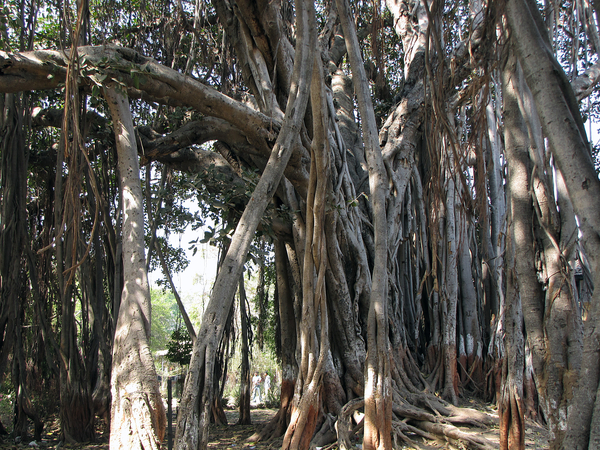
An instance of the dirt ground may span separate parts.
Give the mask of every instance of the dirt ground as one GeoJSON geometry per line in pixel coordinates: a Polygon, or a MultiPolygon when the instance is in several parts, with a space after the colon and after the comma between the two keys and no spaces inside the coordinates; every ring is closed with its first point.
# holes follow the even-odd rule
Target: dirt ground
{"type": "MultiPolygon", "coordinates": [[[[208,448],[212,450],[263,450],[280,449],[282,442],[282,438],[268,442],[247,442],[248,438],[268,422],[275,414],[277,410],[256,408],[251,411],[253,424],[245,426],[235,425],[238,418],[237,410],[226,410],[229,425],[223,426],[212,425],[211,428],[208,448]]],[[[0,437],[0,449],[9,449],[13,450],[30,448],[97,450],[109,450],[107,434],[99,430],[100,441],[96,444],[80,445],[66,445],[58,446],[58,425],[56,421],[45,428],[42,441],[33,443],[29,442],[15,442],[12,438],[0,437]]],[[[548,447],[547,436],[547,429],[528,421],[526,432],[526,449],[542,449],[548,447]]],[[[498,448],[499,438],[498,428],[492,428],[485,430],[481,429],[465,428],[464,431],[480,435],[492,442],[494,448],[498,448]]],[[[463,449],[464,447],[455,447],[446,442],[438,441],[426,441],[419,448],[433,449],[463,449]]],[[[322,450],[337,450],[337,446],[334,445],[322,448],[322,450]]],[[[491,408],[483,406],[484,411],[492,414],[496,413],[491,408]]],[[[360,439],[356,445],[356,450],[361,450],[360,439]]],[[[166,439],[162,449],[168,449],[166,439]]],[[[405,450],[417,447],[405,446],[405,450]]]]}
{"type": "MultiPolygon", "coordinates": [[[[225,426],[213,426],[211,430],[209,449],[214,450],[263,450],[280,449],[282,442],[282,438],[268,442],[247,442],[248,438],[268,422],[277,411],[268,409],[252,409],[252,425],[246,426],[229,425],[225,426]]],[[[533,422],[527,420],[525,441],[527,449],[541,449],[548,448],[547,430],[533,422]]],[[[465,431],[481,435],[490,441],[495,448],[499,448],[499,428],[491,428],[486,430],[470,428],[464,428],[465,431]]],[[[426,441],[421,448],[440,449],[460,449],[465,448],[453,446],[446,442],[436,441],[426,441]]],[[[238,411],[227,411],[228,423],[233,424],[237,423],[238,411]]],[[[483,407],[485,412],[496,415],[495,411],[488,407],[483,407]]],[[[323,447],[322,450],[337,450],[337,444],[329,447],[323,447]]],[[[357,441],[356,450],[361,450],[360,441],[357,441]]],[[[404,449],[413,449],[418,447],[405,446],[404,449]]]]}
{"type": "Polygon", "coordinates": [[[233,425],[224,426],[212,426],[210,434],[210,441],[208,448],[212,450],[230,449],[241,450],[257,450],[278,449],[281,447],[282,439],[274,440],[270,442],[247,442],[247,439],[260,429],[276,414],[277,410],[271,409],[251,409],[252,425],[234,425],[237,421],[239,415],[237,410],[226,411],[228,422],[233,425]]]}

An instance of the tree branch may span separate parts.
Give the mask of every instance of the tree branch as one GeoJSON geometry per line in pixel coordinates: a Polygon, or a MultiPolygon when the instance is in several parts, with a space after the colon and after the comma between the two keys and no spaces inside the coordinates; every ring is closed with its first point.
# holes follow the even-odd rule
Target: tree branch
{"type": "MultiPolygon", "coordinates": [[[[125,89],[129,97],[140,98],[167,105],[192,107],[203,114],[220,118],[236,124],[246,133],[249,140],[257,148],[264,148],[267,140],[272,140],[275,136],[271,130],[278,130],[280,124],[243,103],[232,99],[195,79],[164,66],[152,58],[145,57],[134,50],[111,45],[109,46],[85,46],[78,48],[82,73],[87,76],[80,81],[82,85],[102,84],[106,81],[115,81],[125,89]]],[[[0,52],[0,92],[7,93],[24,91],[54,89],[60,87],[65,81],[68,56],[65,52],[50,50],[14,53],[0,52]]]]}

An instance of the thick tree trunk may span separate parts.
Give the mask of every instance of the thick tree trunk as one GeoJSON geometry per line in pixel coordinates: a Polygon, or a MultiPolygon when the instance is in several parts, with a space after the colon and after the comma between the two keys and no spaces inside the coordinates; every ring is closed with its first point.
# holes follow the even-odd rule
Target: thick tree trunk
{"type": "Polygon", "coordinates": [[[160,448],[164,435],[166,423],[165,411],[149,346],[150,324],[150,295],[144,256],[144,237],[143,200],[140,181],[138,157],[131,114],[127,98],[117,87],[106,86],[103,91],[113,118],[118,155],[118,165],[123,203],[123,260],[124,284],[114,338],[111,384],[112,403],[110,444],[111,448],[125,448],[151,450],[160,448]]]}
{"type": "MultiPolygon", "coordinates": [[[[546,344],[544,334],[544,293],[541,285],[538,280],[536,264],[534,226],[534,212],[532,195],[531,162],[529,155],[529,140],[524,119],[518,108],[516,95],[523,95],[514,84],[519,82],[516,71],[510,81],[509,92],[512,97],[512,102],[505,108],[505,121],[510,121],[512,127],[505,130],[505,143],[510,176],[513,181],[511,187],[512,234],[514,241],[514,248],[515,270],[521,296],[523,314],[528,343],[532,354],[532,365],[537,378],[543,375],[546,355],[546,344]]],[[[538,381],[537,385],[540,395],[545,395],[538,381]]]]}
{"type": "MultiPolygon", "coordinates": [[[[443,267],[445,275],[444,284],[442,288],[443,310],[443,321],[442,325],[443,335],[444,370],[445,375],[443,397],[454,405],[458,404],[458,384],[456,334],[457,320],[458,290],[458,259],[456,238],[455,199],[456,192],[453,175],[446,175],[446,212],[445,219],[446,259],[443,267]]],[[[449,157],[449,170],[453,170],[453,158],[449,157]]],[[[449,149],[448,155],[454,150],[449,149]]]]}
{"type": "Polygon", "coordinates": [[[26,244],[26,203],[27,181],[26,173],[27,165],[27,155],[22,128],[23,124],[17,95],[9,94],[0,96],[0,155],[1,159],[0,176],[0,197],[2,201],[0,212],[0,350],[0,384],[8,371],[9,355],[12,353],[16,335],[22,333],[21,329],[15,327],[21,297],[22,271],[21,263],[23,249],[26,244]]]}
{"type": "Polygon", "coordinates": [[[525,282],[530,281],[525,276],[523,280],[518,279],[518,268],[522,268],[523,262],[517,262],[517,257],[521,256],[518,249],[522,252],[531,244],[523,241],[524,233],[531,232],[522,228],[530,218],[522,215],[528,213],[527,202],[532,202],[528,190],[529,175],[527,166],[529,141],[523,118],[519,109],[517,98],[519,91],[515,84],[517,80],[516,59],[514,55],[510,55],[503,72],[503,91],[505,130],[505,149],[509,169],[507,187],[507,193],[509,209],[506,266],[507,277],[505,319],[505,336],[504,343],[505,353],[502,374],[502,391],[498,400],[500,421],[500,449],[524,449],[525,433],[523,391],[524,357],[524,344],[522,330],[521,286],[526,290],[525,282]],[[513,198],[517,207],[513,210],[513,198]]]}
{"type": "MultiPolygon", "coordinates": [[[[502,384],[500,396],[498,400],[498,413],[500,420],[500,450],[525,450],[524,391],[523,387],[524,361],[524,341],[522,331],[522,319],[520,295],[518,290],[519,285],[514,268],[514,258],[509,256],[506,261],[507,265],[512,263],[507,274],[507,288],[505,318],[505,337],[504,341],[505,351],[502,372],[502,384]]],[[[512,245],[512,239],[507,239],[507,244],[512,245]]]]}
{"type": "MultiPolygon", "coordinates": [[[[292,416],[282,444],[282,450],[307,450],[316,431],[317,421],[321,413],[321,405],[326,382],[325,374],[329,367],[327,363],[330,359],[329,324],[325,281],[328,262],[326,249],[327,241],[324,226],[326,199],[326,193],[331,169],[329,160],[330,150],[327,138],[328,118],[324,90],[323,77],[318,59],[315,55],[311,81],[311,103],[313,138],[311,148],[311,166],[306,205],[306,222],[304,246],[304,257],[302,273],[302,300],[298,342],[301,357],[292,406],[292,416]]],[[[304,5],[309,14],[307,23],[310,30],[315,25],[314,8],[304,5]]]]}
{"type": "MultiPolygon", "coordinates": [[[[455,42],[446,42],[432,55],[427,55],[428,44],[442,44],[436,33],[446,29],[440,2],[416,0],[392,0],[388,2],[403,47],[392,57],[401,59],[405,75],[397,87],[399,102],[376,140],[371,106],[363,100],[371,96],[352,34],[347,34],[360,106],[360,132],[347,76],[339,68],[346,48],[341,42],[335,6],[327,4],[319,47],[304,44],[303,28],[285,20],[295,14],[302,23],[306,2],[300,1],[294,12],[287,2],[217,0],[214,5],[226,37],[238,52],[236,73],[221,73],[222,89],[242,72],[246,86],[262,113],[213,92],[191,76],[182,76],[131,50],[113,47],[82,49],[82,61],[95,81],[104,76],[132,85],[129,93],[173,105],[187,105],[207,117],[169,138],[186,137],[173,145],[197,145],[210,136],[232,145],[231,149],[240,159],[236,163],[262,171],[282,118],[277,102],[282,104],[291,89],[292,98],[302,77],[290,76],[291,60],[304,67],[311,53],[317,53],[318,68],[333,74],[334,102],[322,93],[330,80],[314,82],[313,113],[307,113],[290,99],[299,120],[282,130],[266,171],[247,211],[256,215],[236,230],[235,246],[217,284],[195,351],[180,418],[180,448],[204,447],[209,415],[219,409],[214,362],[233,299],[233,290],[257,221],[275,188],[294,215],[294,250],[303,266],[284,273],[295,262],[282,263],[285,281],[304,279],[282,296],[281,320],[288,328],[281,408],[277,424],[281,431],[296,411],[285,446],[307,447],[323,413],[339,411],[342,403],[366,392],[365,448],[390,447],[389,436],[398,437],[417,421],[400,423],[391,430],[391,395],[441,411],[443,405],[420,391],[443,386],[449,399],[457,397],[456,352],[465,357],[470,348],[469,338],[479,326],[473,318],[482,298],[472,300],[473,277],[479,265],[478,242],[458,239],[465,222],[459,215],[460,202],[469,203],[473,191],[488,211],[488,190],[483,182],[463,193],[459,181],[466,167],[445,161],[439,166],[441,145],[424,148],[424,141],[446,135],[440,128],[420,139],[433,95],[437,109],[456,91],[449,81],[430,78],[431,84],[425,85],[424,69],[444,68],[445,50],[455,42]],[[417,369],[429,344],[432,378],[424,381],[417,369]],[[273,160],[285,167],[290,182],[279,183],[277,170],[270,171],[273,160]],[[294,351],[302,355],[302,373],[295,383],[294,351]],[[418,219],[425,204],[431,205],[433,223],[418,219]],[[309,195],[306,175],[309,160],[314,168],[309,195]],[[331,159],[331,171],[323,171],[324,154],[331,159]],[[299,37],[295,52],[285,35],[299,37]],[[293,388],[299,393],[293,409],[290,405],[293,388]],[[366,171],[370,172],[370,189],[366,188],[366,171]],[[421,171],[425,195],[419,193],[421,171]],[[297,158],[287,161],[289,148],[297,158]],[[306,236],[299,233],[306,219],[306,236]],[[321,114],[330,110],[331,121],[321,114]],[[308,155],[311,138],[314,152],[308,155]],[[359,143],[364,132],[366,146],[359,143]],[[217,121],[219,130],[211,129],[217,121]]],[[[0,89],[24,86],[23,66],[36,71],[38,86],[56,87],[63,77],[64,58],[61,52],[37,52],[17,56],[0,54],[0,89]]],[[[474,222],[487,237],[485,251],[494,284],[486,324],[503,308],[501,260],[504,253],[501,192],[504,187],[500,176],[488,187],[494,216],[486,230],[486,219],[474,222]]],[[[474,114],[463,117],[465,134],[451,152],[462,157],[465,143],[476,143],[480,110],[471,102],[474,114]]],[[[469,92],[488,92],[487,76],[465,80],[457,101],[468,102],[469,92]],[[471,91],[472,80],[487,84],[471,91]]],[[[478,70],[478,53],[465,50],[470,58],[449,61],[448,73],[478,70]]],[[[437,420],[432,416],[418,421],[422,428],[462,436],[443,424],[426,424],[437,420]]],[[[498,350],[504,333],[514,329],[500,321],[493,345],[498,350]]],[[[395,414],[426,415],[395,404],[395,414]]],[[[372,28],[372,45],[376,45],[379,20],[378,14],[372,28]]],[[[443,112],[428,123],[447,120],[446,108],[443,112]]],[[[195,65],[192,57],[186,64],[186,75],[195,65]]],[[[480,0],[466,2],[479,11],[480,0]]],[[[115,297],[114,314],[119,317],[119,303],[115,297]]],[[[115,271],[114,285],[119,286],[120,273],[115,271]]],[[[362,46],[367,60],[372,48],[362,46]]],[[[289,106],[284,120],[289,122],[292,110],[289,106]]],[[[112,255],[120,261],[116,243],[112,255]]],[[[501,160],[496,148],[494,163],[501,160]]],[[[350,13],[342,12],[342,19],[349,19],[350,13]]],[[[382,25],[391,32],[387,18],[382,25]]],[[[194,27],[200,27],[198,11],[194,27]]],[[[169,63],[171,49],[165,49],[169,63]]],[[[90,82],[82,73],[83,83],[90,82]]]]}
{"type": "Polygon", "coordinates": [[[350,8],[347,0],[337,0],[337,4],[353,76],[355,90],[362,120],[363,139],[369,175],[369,186],[373,212],[374,244],[375,248],[370,303],[367,330],[367,360],[365,366],[365,419],[363,445],[365,450],[380,449],[391,449],[392,407],[391,378],[391,352],[388,333],[389,327],[387,311],[388,307],[388,228],[386,209],[386,199],[388,179],[384,165],[371,96],[353,20],[350,19],[350,8]]]}
{"type": "Polygon", "coordinates": [[[312,52],[314,40],[307,26],[307,8],[303,4],[297,9],[298,27],[297,55],[294,65],[293,85],[295,89],[290,93],[282,129],[272,150],[269,160],[233,235],[230,246],[214,285],[210,301],[206,309],[201,329],[194,347],[180,408],[175,444],[178,450],[190,450],[203,449],[207,446],[208,432],[208,406],[211,402],[213,365],[216,348],[222,337],[223,327],[233,299],[236,283],[241,273],[249,247],[262,216],[278,185],[296,143],[308,100],[310,72],[312,68],[313,57],[312,52]]]}
{"type": "MultiPolygon", "coordinates": [[[[582,347],[582,330],[581,317],[572,286],[573,275],[570,264],[574,256],[573,251],[577,237],[575,215],[559,169],[550,170],[541,128],[531,93],[523,78],[520,68],[514,75],[519,91],[519,104],[529,132],[531,167],[531,195],[536,216],[535,237],[539,244],[540,274],[544,278],[545,304],[535,300],[543,312],[543,330],[531,328],[532,336],[540,338],[543,331],[543,353],[536,347],[533,355],[536,364],[542,364],[537,371],[537,383],[551,434],[551,448],[563,441],[566,429],[564,419],[567,415],[573,373],[578,373],[581,367],[582,347]],[[558,198],[554,195],[554,184],[557,188],[558,198]]],[[[539,283],[524,288],[542,290],[539,283]]],[[[517,263],[524,266],[524,260],[517,263]]],[[[535,299],[526,299],[529,303],[535,299]]],[[[537,317],[542,318],[541,311],[537,317]]]]}
{"type": "MultiPolygon", "coordinates": [[[[583,246],[590,263],[594,286],[600,286],[600,208],[596,199],[600,198],[600,182],[595,172],[587,140],[574,96],[562,69],[554,58],[538,26],[541,20],[536,3],[523,0],[509,0],[506,5],[506,14],[516,50],[528,85],[532,92],[543,129],[549,141],[558,166],[562,172],[574,210],[579,219],[580,229],[583,235],[583,246]]],[[[572,384],[573,394],[566,425],[567,433],[562,445],[566,448],[577,449],[595,448],[600,444],[600,434],[592,426],[592,414],[599,400],[596,395],[600,379],[600,348],[597,343],[600,339],[600,290],[595,289],[590,308],[584,324],[584,346],[582,363],[578,379],[572,384]]]]}

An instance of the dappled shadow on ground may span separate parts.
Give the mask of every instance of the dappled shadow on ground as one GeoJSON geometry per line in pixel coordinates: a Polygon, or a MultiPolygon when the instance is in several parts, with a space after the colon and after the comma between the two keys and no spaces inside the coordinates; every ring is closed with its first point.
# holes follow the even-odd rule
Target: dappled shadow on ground
{"type": "MultiPolygon", "coordinates": [[[[258,450],[277,449],[281,448],[282,438],[277,439],[266,442],[249,442],[248,440],[255,432],[260,430],[277,413],[276,409],[254,408],[251,412],[252,425],[236,425],[239,414],[237,410],[225,410],[229,425],[211,425],[208,448],[212,450],[258,450]]],[[[54,419],[53,423],[48,423],[41,442],[36,442],[37,447],[29,445],[31,441],[23,442],[15,442],[14,438],[6,436],[0,438],[0,449],[51,448],[57,448],[59,432],[58,421],[54,419]]],[[[537,449],[548,448],[547,430],[534,422],[526,421],[526,449],[537,449]]],[[[101,434],[102,430],[98,429],[99,442],[94,444],[64,445],[59,447],[63,449],[100,450],[109,450],[107,433],[101,434]]],[[[461,428],[466,432],[476,433],[489,440],[498,449],[499,435],[497,426],[486,429],[477,429],[465,427],[461,428]]],[[[452,446],[447,442],[427,440],[421,442],[421,449],[446,449],[465,448],[452,446]]],[[[495,415],[496,411],[491,406],[484,403],[478,403],[469,402],[469,407],[491,414],[495,415]]],[[[338,445],[334,444],[322,450],[336,450],[338,445]]],[[[360,449],[360,436],[355,443],[356,450],[360,449]]],[[[168,450],[166,439],[161,449],[168,450]]],[[[413,447],[403,447],[408,449],[413,447]]]]}
{"type": "MultiPolygon", "coordinates": [[[[280,448],[282,440],[266,443],[251,443],[245,442],[256,430],[263,426],[276,414],[277,410],[269,409],[251,409],[252,425],[211,425],[208,449],[241,449],[256,450],[280,448]]],[[[83,444],[73,445],[65,444],[59,446],[59,437],[60,429],[56,416],[51,422],[46,424],[42,441],[37,442],[29,440],[22,442],[11,437],[7,436],[0,437],[0,449],[23,449],[28,448],[53,449],[57,448],[66,449],[97,450],[109,450],[108,439],[108,434],[103,432],[100,426],[97,432],[98,442],[91,444],[83,444]]],[[[227,410],[226,413],[229,424],[236,424],[239,414],[237,410],[227,410]]],[[[167,450],[168,446],[166,439],[161,448],[167,450]]]]}
{"type": "MultiPolygon", "coordinates": [[[[249,442],[248,438],[261,429],[276,414],[277,410],[271,409],[251,409],[252,425],[211,425],[208,449],[215,450],[235,449],[242,450],[258,450],[277,449],[281,448],[282,438],[266,442],[249,442]]],[[[526,427],[525,443],[527,449],[539,449],[548,448],[547,429],[534,422],[527,420],[526,427]]],[[[490,441],[492,448],[499,448],[499,431],[497,426],[485,428],[461,427],[464,432],[478,434],[490,441]]],[[[461,449],[466,448],[460,444],[453,446],[449,442],[428,440],[420,440],[421,449],[461,449]]],[[[467,406],[497,417],[497,411],[490,405],[483,402],[468,401],[463,406],[467,406]]],[[[238,410],[228,410],[226,413],[229,424],[235,424],[238,419],[238,410]]],[[[324,447],[323,450],[338,450],[336,443],[330,446],[324,447]]],[[[361,437],[354,443],[356,450],[361,448],[361,437]]],[[[402,448],[409,449],[416,448],[407,446],[402,448]]]]}
{"type": "Polygon", "coordinates": [[[276,414],[277,410],[273,409],[264,409],[259,408],[251,410],[252,425],[235,425],[238,420],[239,414],[237,410],[227,410],[226,413],[229,425],[211,425],[208,449],[237,449],[254,450],[277,449],[281,447],[281,439],[274,440],[267,442],[247,442],[248,438],[261,428],[268,423],[271,418],[276,414]]]}

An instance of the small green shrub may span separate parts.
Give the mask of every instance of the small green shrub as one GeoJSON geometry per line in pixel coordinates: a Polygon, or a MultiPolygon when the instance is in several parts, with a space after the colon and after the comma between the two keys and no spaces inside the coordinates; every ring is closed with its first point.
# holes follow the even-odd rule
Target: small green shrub
{"type": "Polygon", "coordinates": [[[167,345],[168,351],[166,357],[170,362],[177,363],[183,366],[189,365],[193,346],[189,333],[185,327],[180,327],[173,332],[167,345]]]}

